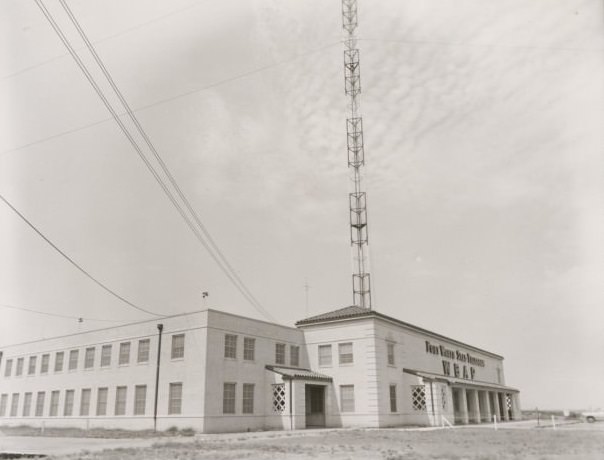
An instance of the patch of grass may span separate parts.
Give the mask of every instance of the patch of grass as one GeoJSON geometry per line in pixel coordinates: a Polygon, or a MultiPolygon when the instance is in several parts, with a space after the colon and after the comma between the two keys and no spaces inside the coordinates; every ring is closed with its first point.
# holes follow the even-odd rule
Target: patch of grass
{"type": "Polygon", "coordinates": [[[35,427],[27,425],[21,425],[17,426],[4,426],[0,427],[0,432],[6,435],[15,436],[33,436],[56,437],[93,438],[109,438],[114,439],[137,438],[148,438],[170,436],[175,436],[179,432],[155,432],[152,430],[131,430],[115,429],[93,428],[88,430],[72,427],[47,427],[43,430],[39,427],[35,427]]]}

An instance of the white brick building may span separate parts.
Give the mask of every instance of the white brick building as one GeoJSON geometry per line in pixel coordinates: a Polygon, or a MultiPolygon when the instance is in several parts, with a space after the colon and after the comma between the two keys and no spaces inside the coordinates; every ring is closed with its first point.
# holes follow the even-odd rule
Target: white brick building
{"type": "Polygon", "coordinates": [[[93,427],[115,427],[131,429],[190,427],[202,432],[211,432],[353,426],[369,427],[479,423],[491,420],[495,414],[499,421],[520,418],[518,390],[505,386],[502,357],[370,310],[348,307],[300,321],[293,328],[212,310],[208,310],[10,346],[0,350],[0,424],[93,427]]]}

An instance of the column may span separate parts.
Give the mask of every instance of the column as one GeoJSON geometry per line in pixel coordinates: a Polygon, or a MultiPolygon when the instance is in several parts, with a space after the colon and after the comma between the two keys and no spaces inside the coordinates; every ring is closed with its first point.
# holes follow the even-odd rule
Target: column
{"type": "Polygon", "coordinates": [[[480,423],[480,418],[479,399],[477,390],[468,390],[467,392],[469,415],[469,421],[472,423],[480,423]]]}
{"type": "Polygon", "coordinates": [[[457,391],[459,399],[460,417],[460,424],[469,424],[468,407],[466,392],[466,388],[458,388],[457,391]]]}
{"type": "Polygon", "coordinates": [[[486,391],[479,391],[479,398],[481,418],[482,422],[488,422],[492,419],[491,414],[489,397],[489,393],[486,391]]]}
{"type": "Polygon", "coordinates": [[[498,396],[500,400],[501,407],[503,411],[502,416],[502,420],[507,421],[509,421],[509,413],[507,409],[506,400],[506,394],[504,393],[498,393],[498,396]]]}
{"type": "Polygon", "coordinates": [[[513,420],[520,420],[522,419],[522,415],[520,406],[519,393],[515,393],[511,395],[512,399],[513,420]]]}
{"type": "Polygon", "coordinates": [[[490,394],[491,398],[491,401],[493,405],[494,415],[496,415],[497,421],[501,421],[501,417],[499,401],[498,394],[497,392],[491,392],[490,394]]]}

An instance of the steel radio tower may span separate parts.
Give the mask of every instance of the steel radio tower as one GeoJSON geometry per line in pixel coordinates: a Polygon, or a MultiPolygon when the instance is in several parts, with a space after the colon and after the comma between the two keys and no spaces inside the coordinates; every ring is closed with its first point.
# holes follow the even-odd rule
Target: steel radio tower
{"type": "Polygon", "coordinates": [[[355,32],[358,24],[357,7],[357,0],[342,0],[342,20],[343,28],[346,32],[344,58],[345,93],[349,98],[349,109],[350,117],[346,119],[347,135],[348,165],[352,170],[353,191],[349,194],[351,245],[353,249],[353,305],[371,309],[371,299],[370,276],[368,272],[368,239],[366,193],[362,191],[361,174],[361,168],[364,164],[364,148],[362,118],[359,113],[361,88],[359,52],[355,32]]]}

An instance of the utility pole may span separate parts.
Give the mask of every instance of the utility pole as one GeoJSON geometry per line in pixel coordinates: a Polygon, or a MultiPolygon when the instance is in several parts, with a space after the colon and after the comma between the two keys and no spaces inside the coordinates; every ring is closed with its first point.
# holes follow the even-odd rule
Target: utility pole
{"type": "Polygon", "coordinates": [[[305,292],[305,317],[308,317],[309,313],[309,291],[310,287],[307,280],[305,280],[304,288],[305,292]]]}
{"type": "Polygon", "coordinates": [[[352,170],[353,191],[349,194],[350,226],[353,266],[352,282],[353,286],[353,305],[371,309],[371,299],[370,276],[368,269],[368,239],[366,194],[363,190],[361,168],[365,163],[364,155],[363,124],[360,112],[360,95],[361,91],[360,68],[360,58],[355,31],[358,24],[357,0],[342,0],[342,24],[345,31],[344,69],[345,93],[349,99],[349,117],[346,121],[347,135],[348,165],[352,170]]]}

